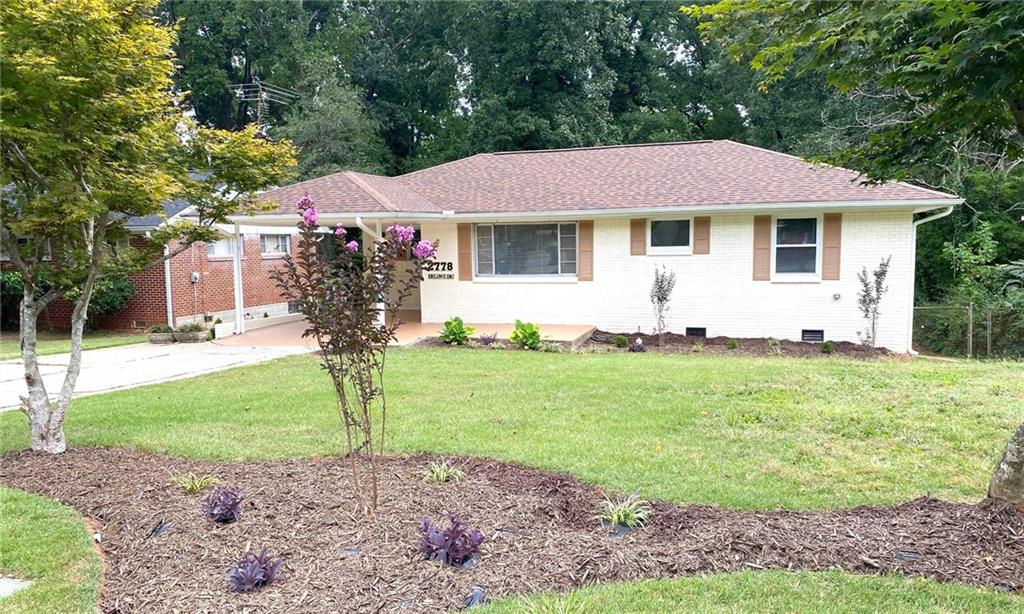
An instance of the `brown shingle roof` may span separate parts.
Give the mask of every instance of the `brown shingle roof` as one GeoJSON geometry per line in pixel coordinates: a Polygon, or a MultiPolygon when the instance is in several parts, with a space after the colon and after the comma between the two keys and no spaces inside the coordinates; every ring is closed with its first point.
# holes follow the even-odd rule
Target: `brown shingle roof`
{"type": "Polygon", "coordinates": [[[729,141],[695,141],[691,142],[480,154],[394,178],[352,173],[340,173],[275,190],[264,195],[283,205],[279,212],[287,212],[305,190],[315,197],[321,212],[373,212],[380,211],[482,213],[596,210],[750,204],[954,199],[954,196],[899,182],[870,187],[859,184],[857,174],[846,169],[812,164],[799,158],[729,141]]]}

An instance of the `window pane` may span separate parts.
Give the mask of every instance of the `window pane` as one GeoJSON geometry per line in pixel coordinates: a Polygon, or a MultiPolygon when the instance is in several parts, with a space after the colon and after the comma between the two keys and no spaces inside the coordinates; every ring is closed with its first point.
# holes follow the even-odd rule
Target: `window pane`
{"type": "Polygon", "coordinates": [[[569,262],[563,261],[561,264],[561,274],[576,274],[576,262],[569,262]]]}
{"type": "Polygon", "coordinates": [[[495,264],[494,269],[496,274],[521,275],[533,275],[558,274],[558,224],[529,224],[527,225],[493,225],[495,264]]]}
{"type": "Polygon", "coordinates": [[[776,247],[776,273],[816,273],[816,247],[783,247],[776,247]]]}
{"type": "Polygon", "coordinates": [[[781,219],[777,220],[777,230],[776,245],[811,245],[816,244],[816,230],[817,218],[807,218],[805,219],[781,219]]]}
{"type": "Polygon", "coordinates": [[[660,221],[656,220],[651,222],[651,247],[682,247],[689,246],[690,226],[689,220],[660,221]]]}

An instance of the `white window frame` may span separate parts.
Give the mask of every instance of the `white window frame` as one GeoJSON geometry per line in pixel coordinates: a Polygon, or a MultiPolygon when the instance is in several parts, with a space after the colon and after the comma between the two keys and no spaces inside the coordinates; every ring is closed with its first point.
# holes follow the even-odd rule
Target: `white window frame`
{"type": "Polygon", "coordinates": [[[693,251],[694,233],[694,225],[692,217],[684,216],[662,216],[647,219],[646,224],[646,254],[652,256],[660,256],[664,255],[675,256],[685,256],[692,255],[693,251]],[[664,246],[654,247],[652,244],[652,223],[658,221],[688,221],[689,237],[687,246],[664,246]]]}
{"type": "Polygon", "coordinates": [[[559,281],[576,280],[579,273],[579,227],[577,221],[540,221],[536,222],[500,222],[474,223],[472,229],[473,279],[479,281],[495,281],[506,282],[529,281],[559,281]],[[494,226],[552,225],[553,223],[556,227],[558,262],[559,273],[550,274],[500,274],[496,273],[484,274],[478,274],[478,238],[477,231],[480,226],[487,226],[491,228],[491,238],[492,262],[496,271],[496,260],[494,256],[494,226]],[[576,271],[572,273],[562,273],[562,240],[561,225],[573,225],[576,239],[575,256],[576,271]]]}
{"type": "Polygon", "coordinates": [[[268,233],[260,235],[260,244],[261,256],[265,258],[280,258],[290,254],[291,235],[282,233],[268,233]],[[265,251],[264,239],[270,237],[284,238],[284,252],[269,252],[265,251]]]}
{"type": "Polygon", "coordinates": [[[235,246],[235,249],[239,249],[239,256],[244,255],[244,247],[242,247],[243,241],[242,241],[236,246],[234,237],[224,237],[215,242],[206,243],[207,251],[207,256],[208,260],[226,260],[234,258],[234,253],[230,246],[235,246]],[[229,251],[225,254],[210,254],[210,246],[220,242],[226,242],[229,246],[229,251]]]}
{"type": "MultiPolygon", "coordinates": [[[[799,214],[772,216],[771,235],[771,281],[785,283],[807,283],[820,282],[822,267],[822,234],[823,214],[819,213],[815,215],[799,214]],[[777,221],[789,219],[816,219],[815,231],[815,244],[794,244],[787,247],[815,247],[815,273],[790,273],[784,272],[780,273],[776,271],[777,240],[777,221]]],[[[786,245],[781,247],[785,249],[786,245]]]]}
{"type": "MultiPolygon", "coordinates": [[[[45,252],[40,260],[44,261],[52,261],[52,244],[50,239],[46,238],[45,252]]],[[[7,262],[5,261],[10,261],[10,256],[6,250],[6,246],[0,246],[0,261],[7,262]]],[[[20,247],[20,241],[24,240],[27,244],[29,237],[19,236],[15,238],[15,244],[20,247]]]]}

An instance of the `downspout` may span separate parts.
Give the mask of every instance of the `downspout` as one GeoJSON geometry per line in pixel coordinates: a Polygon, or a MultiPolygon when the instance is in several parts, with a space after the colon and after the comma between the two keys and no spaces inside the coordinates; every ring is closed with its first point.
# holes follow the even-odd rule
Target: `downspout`
{"type": "Polygon", "coordinates": [[[232,261],[235,307],[235,334],[241,334],[245,332],[244,304],[241,264],[241,259],[243,247],[239,224],[234,224],[234,235],[235,247],[232,261]]]}
{"type": "Polygon", "coordinates": [[[912,348],[913,333],[914,311],[916,280],[916,259],[917,237],[917,229],[920,225],[943,218],[949,215],[953,212],[955,205],[951,205],[936,213],[922,218],[913,222],[912,229],[912,239],[911,277],[912,283],[910,297],[910,307],[908,311],[908,324],[907,328],[908,334],[907,344],[908,352],[915,357],[918,353],[912,348]]]}
{"type": "Polygon", "coordinates": [[[169,246],[165,246],[164,253],[164,278],[165,286],[166,308],[167,325],[173,328],[174,326],[173,304],[171,274],[171,264],[169,256],[170,254],[169,246]]]}
{"type": "MultiPolygon", "coordinates": [[[[365,224],[361,216],[357,216],[355,220],[357,227],[363,231],[364,235],[368,235],[374,242],[381,242],[380,229],[380,224],[379,219],[376,223],[376,231],[365,224]]],[[[380,326],[385,326],[385,319],[386,305],[379,299],[375,304],[375,308],[377,312],[376,324],[380,326]]],[[[364,239],[364,250],[366,241],[364,239]]]]}

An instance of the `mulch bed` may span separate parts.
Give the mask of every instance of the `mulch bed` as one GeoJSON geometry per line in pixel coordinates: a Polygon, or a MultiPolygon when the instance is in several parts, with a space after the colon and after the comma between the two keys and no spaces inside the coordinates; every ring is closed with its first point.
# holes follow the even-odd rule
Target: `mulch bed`
{"type": "MultiPolygon", "coordinates": [[[[742,338],[721,336],[705,338],[693,337],[672,333],[665,333],[663,347],[658,335],[641,333],[617,333],[597,330],[582,347],[625,352],[629,350],[614,348],[615,336],[622,335],[630,341],[641,337],[648,351],[672,353],[695,353],[695,343],[700,345],[697,351],[704,354],[751,356],[763,356],[775,354],[767,338],[742,338]],[[727,346],[730,340],[735,340],[739,346],[732,350],[727,346]]],[[[856,343],[837,341],[832,342],[832,354],[826,354],[821,351],[822,343],[799,342],[779,339],[778,344],[781,355],[808,358],[835,356],[841,356],[868,360],[899,356],[884,348],[874,348],[856,343]]]]}
{"type": "Polygon", "coordinates": [[[836,569],[872,574],[893,572],[1015,591],[1024,589],[1024,514],[995,499],[969,505],[922,497],[894,507],[863,507],[839,512],[749,512],[656,502],[649,527],[614,539],[591,518],[603,493],[568,476],[481,459],[457,459],[470,478],[460,484],[426,484],[419,477],[428,456],[385,458],[382,467],[382,508],[372,520],[359,516],[348,490],[348,466],[338,459],[230,462],[195,461],[121,449],[73,449],[58,457],[24,452],[0,457],[0,482],[69,504],[96,524],[107,566],[100,606],[103,612],[303,612],[370,611],[436,612],[458,610],[474,585],[483,587],[489,599],[542,590],[563,590],[590,583],[757,569],[836,569]],[[487,534],[480,563],[464,571],[423,560],[418,550],[418,521],[424,514],[437,522],[453,511],[487,534]],[[224,484],[242,486],[247,497],[240,522],[218,526],[205,520],[199,511],[202,495],[188,495],[167,482],[169,477],[189,471],[216,475],[224,484]],[[254,593],[231,593],[224,574],[246,548],[264,547],[287,558],[284,581],[254,593]],[[155,526],[169,521],[167,531],[150,537],[155,526]]]}

